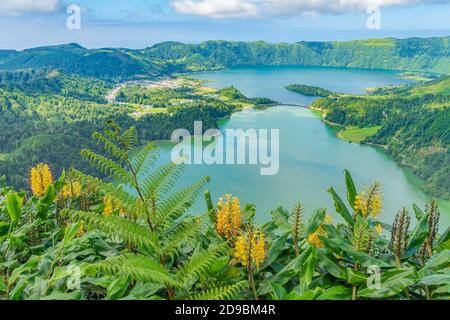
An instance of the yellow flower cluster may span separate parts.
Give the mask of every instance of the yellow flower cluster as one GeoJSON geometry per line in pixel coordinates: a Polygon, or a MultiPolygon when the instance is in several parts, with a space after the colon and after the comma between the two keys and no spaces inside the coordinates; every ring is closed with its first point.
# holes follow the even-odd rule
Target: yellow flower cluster
{"type": "Polygon", "coordinates": [[[332,216],[328,215],[326,215],[323,222],[316,231],[308,236],[307,239],[308,242],[316,247],[316,248],[320,248],[325,247],[323,241],[318,237],[321,236],[323,237],[326,236],[326,232],[323,226],[325,224],[332,224],[333,220],[332,216]]]}
{"type": "Polygon", "coordinates": [[[60,194],[62,198],[66,199],[69,198],[76,198],[80,196],[81,196],[82,190],[82,186],[80,182],[78,181],[74,181],[76,182],[71,182],[63,186],[63,187],[60,194]]]}
{"type": "Polygon", "coordinates": [[[240,202],[238,198],[234,198],[230,195],[226,195],[226,201],[224,202],[222,198],[219,201],[218,206],[217,217],[216,230],[218,234],[230,239],[234,236],[238,234],[241,226],[241,216],[242,214],[241,209],[240,202]]]}
{"type": "Polygon", "coordinates": [[[76,237],[80,238],[81,237],[85,234],[85,226],[84,222],[82,223],[81,223],[80,227],[76,235],[76,237]]]}
{"type": "Polygon", "coordinates": [[[370,217],[374,219],[380,214],[382,206],[381,190],[379,184],[375,183],[367,190],[362,191],[361,193],[357,195],[355,199],[354,208],[356,212],[361,214],[364,218],[370,217]]]}
{"type": "Polygon", "coordinates": [[[265,250],[265,237],[263,231],[251,230],[246,233],[241,234],[236,240],[235,244],[234,253],[235,259],[243,265],[243,266],[251,269],[252,263],[255,263],[256,267],[259,268],[265,258],[266,251],[265,250]]]}
{"type": "Polygon", "coordinates": [[[46,164],[41,163],[31,169],[30,180],[31,187],[32,193],[36,196],[43,196],[46,192],[48,188],[53,182],[52,171],[51,173],[50,167],[46,164]]]}
{"type": "Polygon", "coordinates": [[[383,231],[383,229],[381,225],[382,224],[377,224],[375,227],[375,231],[376,231],[378,235],[381,235],[383,231]]]}
{"type": "Polygon", "coordinates": [[[110,196],[105,196],[104,199],[104,204],[103,215],[106,216],[111,216],[114,211],[118,209],[121,216],[124,216],[125,214],[125,210],[118,205],[110,196]]]}

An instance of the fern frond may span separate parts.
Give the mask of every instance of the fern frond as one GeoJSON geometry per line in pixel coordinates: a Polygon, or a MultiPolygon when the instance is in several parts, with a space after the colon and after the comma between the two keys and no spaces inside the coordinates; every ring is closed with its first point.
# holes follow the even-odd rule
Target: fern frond
{"type": "Polygon", "coordinates": [[[138,151],[133,157],[131,161],[131,164],[136,173],[141,175],[147,176],[150,170],[156,162],[159,156],[156,150],[156,146],[152,141],[138,151]]]}
{"type": "Polygon", "coordinates": [[[92,267],[99,273],[114,276],[120,275],[121,276],[128,276],[132,279],[138,281],[154,283],[167,285],[175,288],[179,287],[179,283],[171,276],[169,272],[160,265],[149,258],[145,256],[136,254],[125,254],[120,256],[109,258],[99,263],[94,264],[92,267]]]}
{"type": "Polygon", "coordinates": [[[134,149],[138,144],[137,131],[135,126],[132,126],[125,131],[119,139],[119,141],[123,148],[127,151],[134,149]]]}
{"type": "Polygon", "coordinates": [[[127,155],[127,153],[125,152],[119,147],[109,139],[102,134],[98,132],[94,132],[92,136],[94,139],[102,143],[105,150],[111,155],[118,159],[125,159],[127,155]]]}
{"type": "Polygon", "coordinates": [[[133,184],[133,179],[131,175],[119,164],[112,160],[106,157],[99,155],[95,153],[90,150],[85,149],[81,151],[82,157],[89,161],[91,165],[96,167],[101,173],[122,181],[124,183],[133,184]]]}
{"type": "Polygon", "coordinates": [[[173,163],[168,164],[163,166],[152,172],[150,176],[145,178],[145,181],[142,182],[142,190],[146,198],[153,194],[162,193],[167,192],[175,184],[184,168],[182,165],[177,165],[173,163]]]}
{"type": "Polygon", "coordinates": [[[69,217],[75,221],[83,221],[88,229],[94,228],[99,230],[112,238],[118,238],[124,241],[126,244],[131,245],[144,250],[152,249],[156,252],[159,252],[159,248],[156,235],[147,228],[137,223],[115,216],[111,216],[105,217],[97,213],[89,212],[84,212],[69,210],[69,217]]]}
{"type": "Polygon", "coordinates": [[[199,235],[203,234],[203,230],[205,226],[205,219],[201,217],[193,217],[189,218],[185,218],[180,221],[168,231],[162,234],[161,239],[164,239],[164,245],[161,251],[166,255],[172,257],[178,253],[183,246],[188,245],[195,247],[198,239],[199,235]]]}
{"type": "Polygon", "coordinates": [[[182,267],[177,273],[177,278],[180,279],[181,283],[185,286],[190,283],[195,281],[203,274],[207,273],[210,269],[214,262],[225,252],[225,247],[224,243],[219,245],[214,245],[206,250],[198,250],[190,257],[188,261],[184,263],[182,267]]]}
{"type": "Polygon", "coordinates": [[[156,224],[165,227],[170,226],[176,219],[182,215],[191,207],[195,200],[208,182],[211,180],[208,177],[201,180],[195,184],[173,194],[168,198],[162,201],[157,214],[157,220],[156,224]]]}
{"type": "Polygon", "coordinates": [[[241,291],[248,286],[247,281],[242,281],[233,285],[216,288],[211,289],[207,290],[202,293],[192,296],[190,300],[230,300],[236,298],[241,291]]]}

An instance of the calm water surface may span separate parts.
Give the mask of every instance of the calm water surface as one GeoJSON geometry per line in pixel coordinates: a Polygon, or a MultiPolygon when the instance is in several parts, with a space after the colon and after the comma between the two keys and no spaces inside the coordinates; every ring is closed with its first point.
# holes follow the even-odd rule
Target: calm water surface
{"type": "MultiPolygon", "coordinates": [[[[419,188],[420,182],[415,176],[400,167],[381,150],[371,147],[348,143],[336,137],[335,129],[323,123],[318,116],[308,109],[296,105],[309,105],[315,99],[283,89],[286,84],[299,83],[321,87],[338,92],[353,93],[364,93],[364,89],[384,85],[408,83],[392,72],[331,68],[283,67],[256,67],[252,68],[241,68],[194,74],[195,78],[212,80],[210,86],[219,88],[233,85],[250,97],[262,96],[270,98],[288,106],[277,106],[264,111],[247,110],[234,114],[231,119],[222,124],[221,129],[280,129],[280,170],[276,176],[260,176],[260,167],[245,165],[188,165],[178,186],[187,185],[207,175],[212,178],[209,188],[215,200],[228,192],[239,197],[243,203],[253,203],[257,205],[257,220],[262,223],[270,218],[270,211],[280,206],[291,208],[296,201],[301,201],[309,214],[319,207],[328,208],[330,213],[334,212],[333,202],[326,190],[333,185],[345,200],[344,168],[350,170],[358,187],[368,186],[375,180],[382,182],[384,203],[382,219],[390,223],[396,212],[404,206],[411,208],[413,202],[423,207],[428,198],[419,188]]],[[[441,201],[442,225],[446,226],[450,224],[450,203],[441,201]]],[[[161,163],[170,161],[171,143],[160,143],[161,163]]],[[[203,199],[199,199],[196,210],[205,210],[203,199]]]]}

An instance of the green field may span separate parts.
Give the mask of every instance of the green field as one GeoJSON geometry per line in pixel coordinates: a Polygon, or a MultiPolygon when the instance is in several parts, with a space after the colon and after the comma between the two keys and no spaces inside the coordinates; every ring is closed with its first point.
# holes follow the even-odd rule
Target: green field
{"type": "Polygon", "coordinates": [[[347,141],[353,142],[355,143],[359,143],[365,140],[366,138],[371,136],[377,133],[381,126],[373,126],[371,127],[363,128],[353,127],[349,127],[339,133],[339,137],[347,141]]]}

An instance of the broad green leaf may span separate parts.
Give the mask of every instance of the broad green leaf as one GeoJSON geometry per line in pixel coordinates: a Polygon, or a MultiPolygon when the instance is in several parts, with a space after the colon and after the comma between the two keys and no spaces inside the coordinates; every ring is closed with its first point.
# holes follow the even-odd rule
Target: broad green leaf
{"type": "Polygon", "coordinates": [[[428,225],[428,214],[423,214],[420,219],[419,223],[418,223],[410,236],[410,239],[408,243],[407,249],[403,257],[403,259],[407,259],[413,256],[420,248],[424,242],[428,235],[429,228],[428,225]]]}
{"type": "Polygon", "coordinates": [[[8,234],[10,228],[10,224],[9,223],[1,222],[0,223],[0,238],[8,234]]]}
{"type": "Polygon", "coordinates": [[[266,258],[264,262],[261,267],[261,270],[271,265],[277,258],[284,249],[286,244],[287,239],[290,233],[288,232],[287,232],[282,235],[276,238],[276,239],[272,244],[269,249],[266,255],[266,258]]]}
{"type": "Polygon", "coordinates": [[[285,208],[280,207],[271,212],[272,220],[280,231],[290,231],[293,229],[292,228],[288,221],[289,217],[289,212],[284,209],[285,208]]]}
{"type": "Polygon", "coordinates": [[[449,240],[450,240],[450,227],[448,227],[444,233],[442,235],[437,242],[438,244],[446,242],[449,240]]]}
{"type": "Polygon", "coordinates": [[[368,276],[365,274],[355,270],[356,269],[350,268],[348,268],[346,269],[347,273],[347,280],[350,284],[354,285],[359,286],[360,284],[367,283],[368,276]]]}
{"type": "Polygon", "coordinates": [[[318,263],[320,267],[331,274],[335,277],[344,280],[348,279],[347,278],[347,273],[345,267],[339,264],[339,262],[330,254],[324,252],[326,251],[319,250],[318,253],[320,258],[318,263]]]}
{"type": "Polygon", "coordinates": [[[110,300],[116,300],[122,298],[128,289],[130,285],[130,279],[128,279],[128,277],[119,276],[108,286],[107,291],[107,299],[110,300]]]}
{"type": "Polygon", "coordinates": [[[263,295],[271,292],[272,288],[272,283],[277,283],[281,285],[285,284],[298,274],[302,267],[305,261],[309,256],[312,250],[312,246],[308,246],[300,255],[291,261],[277,273],[270,278],[266,279],[267,280],[262,281],[258,289],[258,294],[263,295]]]}
{"type": "Polygon", "coordinates": [[[357,194],[357,193],[354,182],[351,175],[347,169],[345,171],[344,169],[345,181],[346,181],[347,197],[348,201],[352,208],[354,208],[355,199],[357,194]]]}
{"type": "Polygon", "coordinates": [[[422,217],[424,216],[424,212],[420,209],[420,207],[415,204],[413,204],[413,208],[416,218],[418,222],[421,221],[422,217]]]}
{"type": "Polygon", "coordinates": [[[89,240],[96,252],[100,255],[106,257],[110,257],[118,255],[120,252],[116,249],[107,243],[106,241],[99,237],[91,237],[89,240]]]}
{"type": "Polygon", "coordinates": [[[242,213],[242,217],[243,221],[247,222],[251,222],[256,214],[256,206],[253,204],[246,204],[242,213]]]}
{"type": "Polygon", "coordinates": [[[450,250],[445,250],[441,252],[437,254],[436,254],[427,261],[425,265],[418,273],[421,278],[423,278],[447,267],[448,267],[450,259],[450,250]]]}
{"type": "Polygon", "coordinates": [[[350,226],[354,226],[354,222],[353,218],[348,209],[342,200],[336,192],[333,187],[330,187],[327,191],[331,194],[334,200],[335,208],[336,210],[350,226]]]}
{"type": "Polygon", "coordinates": [[[315,213],[309,220],[306,228],[305,231],[304,237],[307,237],[316,231],[320,226],[323,223],[326,212],[325,209],[317,209],[315,213]]]}
{"type": "Polygon", "coordinates": [[[352,289],[344,286],[334,286],[332,287],[327,289],[320,295],[315,299],[317,300],[350,300],[352,297],[352,289]]]}
{"type": "Polygon", "coordinates": [[[420,284],[429,285],[450,285],[450,275],[442,274],[435,274],[433,275],[427,276],[423,278],[420,282],[420,284]]]}
{"type": "Polygon", "coordinates": [[[20,219],[22,206],[24,197],[15,192],[9,192],[6,196],[5,202],[6,208],[12,222],[15,223],[20,219]]]}
{"type": "Polygon", "coordinates": [[[358,297],[379,299],[384,298],[389,298],[394,296],[402,292],[406,288],[416,283],[418,279],[417,274],[413,267],[408,269],[397,269],[383,273],[382,272],[381,279],[381,288],[366,288],[358,292],[358,297]]]}
{"type": "Polygon", "coordinates": [[[307,287],[311,284],[313,278],[315,273],[316,266],[318,259],[317,251],[315,247],[312,247],[311,253],[309,255],[306,259],[302,266],[302,268],[300,272],[300,283],[307,287]]]}
{"type": "Polygon", "coordinates": [[[285,300],[287,295],[286,289],[284,287],[277,283],[273,283],[272,286],[272,294],[273,300],[285,300]]]}
{"type": "Polygon", "coordinates": [[[77,222],[79,223],[74,223],[70,224],[65,228],[65,232],[63,241],[63,245],[71,241],[76,235],[80,229],[81,225],[81,223],[77,222]]]}
{"type": "Polygon", "coordinates": [[[63,292],[55,291],[53,292],[47,296],[42,298],[42,300],[56,300],[60,301],[69,300],[79,300],[81,299],[81,295],[80,291],[67,292],[63,292]]]}

